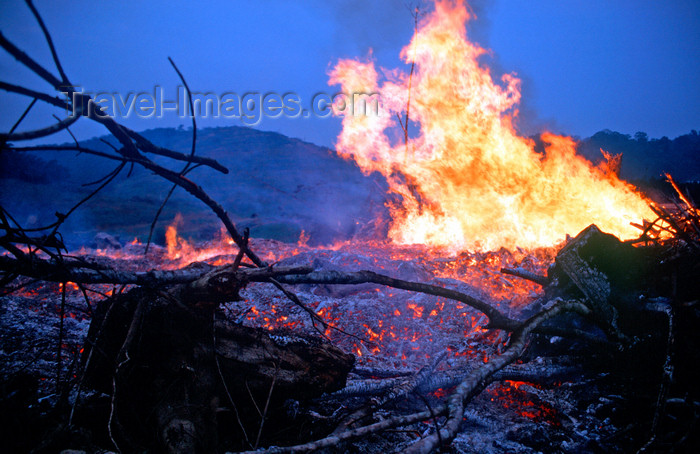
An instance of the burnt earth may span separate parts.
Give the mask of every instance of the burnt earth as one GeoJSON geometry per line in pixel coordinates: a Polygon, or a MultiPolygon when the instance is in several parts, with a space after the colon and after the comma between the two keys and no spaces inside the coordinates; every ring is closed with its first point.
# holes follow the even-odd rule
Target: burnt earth
{"type": "MultiPolygon", "coordinates": [[[[698,331],[697,286],[697,262],[682,256],[650,267],[632,280],[629,274],[604,273],[612,284],[613,294],[625,297],[625,304],[617,306],[621,328],[636,341],[625,349],[550,335],[534,335],[522,362],[508,368],[467,405],[461,431],[445,452],[465,453],[606,452],[634,452],[650,440],[656,418],[654,452],[685,451],[699,445],[695,434],[697,391],[698,331]],[[667,307],[671,307],[674,317],[670,355],[673,373],[670,379],[664,373],[669,342],[667,307]],[[624,309],[634,304],[642,309],[630,315],[624,309]],[[665,406],[657,406],[661,390],[665,406]]],[[[442,298],[365,284],[356,286],[299,285],[295,293],[318,314],[359,339],[331,329],[324,332],[334,345],[357,360],[344,389],[321,397],[280,393],[263,431],[264,443],[279,445],[298,443],[325,436],[343,415],[363,405],[368,394],[346,392],[361,385],[372,388],[421,369],[442,353],[448,353],[427,382],[417,390],[426,398],[410,396],[370,415],[365,422],[433,404],[449,393],[459,376],[503,350],[507,336],[484,329],[485,316],[466,307],[442,298]]],[[[57,342],[60,327],[61,295],[59,284],[34,283],[0,300],[1,341],[3,438],[14,452],[57,452],[69,448],[95,452],[113,447],[105,426],[111,409],[109,381],[82,384],[80,396],[76,392],[82,375],[80,364],[92,311],[102,297],[90,291],[91,310],[80,291],[68,285],[64,310],[60,373],[57,383],[57,342]],[[76,400],[72,428],[67,426],[68,416],[76,400]]],[[[255,245],[288,265],[311,264],[317,269],[370,270],[406,279],[451,287],[484,299],[516,319],[537,311],[544,298],[577,294],[561,274],[544,293],[534,284],[498,273],[501,267],[521,267],[542,275],[553,260],[552,253],[514,254],[506,251],[438,258],[416,250],[370,245],[320,249],[266,241],[255,245]]],[[[217,317],[234,327],[264,328],[277,342],[293,333],[321,339],[306,314],[268,284],[251,284],[241,291],[242,301],[224,304],[217,317]]],[[[434,420],[338,445],[332,452],[392,452],[435,430],[434,420]]],[[[156,250],[155,259],[127,258],[119,263],[88,250],[91,257],[128,269],[146,269],[168,263],[164,253],[156,250]]],[[[249,448],[234,429],[217,433],[220,451],[249,448]]],[[[558,327],[583,329],[604,340],[604,334],[591,323],[570,317],[555,322],[558,327]]],[[[230,409],[216,413],[218,427],[237,427],[239,422],[230,409]]],[[[253,434],[259,426],[259,416],[248,408],[243,418],[253,434]]],[[[601,271],[600,254],[583,254],[601,271]]],[[[92,286],[105,295],[121,291],[110,286],[92,286]]],[[[177,340],[152,338],[152,344],[177,345],[177,340]]],[[[222,396],[217,408],[230,407],[222,396]]]]}

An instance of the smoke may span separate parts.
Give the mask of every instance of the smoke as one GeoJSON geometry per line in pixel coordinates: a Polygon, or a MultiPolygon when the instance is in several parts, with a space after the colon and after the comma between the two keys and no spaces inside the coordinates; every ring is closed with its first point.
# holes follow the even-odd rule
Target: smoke
{"type": "Polygon", "coordinates": [[[368,0],[344,0],[333,2],[328,2],[321,0],[314,0],[313,4],[335,24],[335,32],[332,38],[334,48],[339,49],[346,56],[366,55],[371,48],[374,55],[389,56],[393,54],[397,57],[401,48],[409,42],[413,32],[413,12],[417,6],[424,11],[430,7],[429,2],[417,0],[387,0],[379,2],[368,0]]]}
{"type": "MultiPolygon", "coordinates": [[[[494,37],[494,23],[498,8],[504,8],[508,7],[507,3],[496,0],[470,0],[468,3],[475,18],[467,23],[467,31],[470,40],[477,43],[490,52],[482,57],[482,61],[491,69],[494,80],[498,80],[503,74],[515,74],[517,78],[521,80],[521,98],[518,108],[518,117],[515,123],[516,128],[521,136],[532,136],[545,131],[564,132],[554,119],[542,119],[535,104],[539,90],[530,75],[519,68],[504,64],[499,55],[498,50],[493,47],[494,37]]],[[[514,35],[513,39],[518,39],[514,35]]]]}

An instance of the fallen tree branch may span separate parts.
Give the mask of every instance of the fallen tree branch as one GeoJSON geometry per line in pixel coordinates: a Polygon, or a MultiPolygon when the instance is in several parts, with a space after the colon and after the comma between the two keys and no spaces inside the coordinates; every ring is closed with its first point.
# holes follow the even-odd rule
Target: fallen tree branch
{"type": "Polygon", "coordinates": [[[527,337],[542,323],[564,312],[575,312],[587,316],[592,312],[587,306],[578,301],[557,301],[548,309],[532,317],[512,335],[509,347],[503,354],[476,368],[460,383],[448,400],[448,404],[441,404],[431,409],[406,415],[392,417],[373,424],[349,430],[304,444],[287,447],[275,447],[262,451],[247,451],[243,454],[263,453],[297,453],[308,452],[335,446],[342,442],[374,434],[395,427],[404,426],[448,414],[447,424],[438,432],[422,439],[408,448],[405,452],[412,453],[431,453],[441,442],[450,441],[454,438],[461,423],[466,402],[477,391],[492,380],[494,375],[521,356],[525,349],[527,337]]]}
{"type": "Polygon", "coordinates": [[[443,297],[461,302],[485,314],[490,320],[486,328],[513,331],[522,323],[508,317],[487,303],[467,294],[454,290],[433,285],[397,279],[370,271],[342,272],[331,270],[329,271],[317,271],[301,276],[291,276],[280,277],[277,281],[289,284],[341,284],[346,285],[353,284],[374,283],[400,289],[414,291],[443,297]]]}
{"type": "MultiPolygon", "coordinates": [[[[509,365],[492,376],[494,381],[512,380],[533,383],[544,386],[548,386],[570,380],[575,377],[580,378],[581,368],[572,366],[554,366],[550,364],[545,367],[539,367],[535,364],[528,363],[520,365],[509,365]]],[[[379,380],[373,379],[356,381],[351,385],[328,396],[329,400],[338,400],[350,397],[367,397],[379,395],[383,395],[399,383],[404,382],[406,378],[393,378],[379,380]]],[[[440,389],[449,389],[461,383],[474,368],[470,366],[466,368],[461,368],[457,370],[449,370],[429,377],[416,387],[415,391],[424,394],[430,393],[440,389]]],[[[387,375],[391,372],[386,370],[387,375]]]]}
{"type": "Polygon", "coordinates": [[[442,404],[433,409],[407,415],[392,417],[370,425],[351,430],[335,435],[304,444],[290,447],[275,447],[264,450],[249,451],[245,451],[240,454],[262,454],[301,453],[315,451],[324,448],[336,446],[341,442],[350,440],[373,434],[396,427],[403,426],[431,418],[435,415],[439,415],[445,412],[447,407],[442,404]]]}
{"type": "Polygon", "coordinates": [[[485,380],[520,357],[525,350],[527,337],[540,324],[564,312],[572,311],[584,315],[589,315],[591,311],[588,306],[578,301],[558,301],[550,308],[532,317],[519,329],[513,333],[508,348],[503,354],[492,359],[475,370],[459,384],[448,400],[448,417],[446,423],[440,431],[426,437],[410,446],[405,452],[409,454],[429,453],[436,449],[441,442],[450,442],[456,435],[461,424],[465,406],[467,399],[473,391],[483,384],[485,380]]]}
{"type": "Polygon", "coordinates": [[[377,397],[370,399],[368,404],[344,418],[336,428],[331,435],[341,433],[345,430],[352,427],[358,422],[378,409],[389,403],[407,395],[413,392],[425,382],[431,376],[435,369],[445,357],[447,353],[443,352],[434,359],[429,365],[425,366],[412,376],[407,378],[396,380],[377,397]]]}
{"type": "Polygon", "coordinates": [[[98,269],[88,268],[86,263],[78,260],[50,261],[34,257],[26,260],[20,260],[5,256],[0,256],[0,271],[15,273],[52,282],[73,282],[81,284],[132,284],[151,287],[194,282],[206,276],[207,272],[217,273],[220,278],[227,277],[243,282],[267,282],[271,278],[288,274],[301,275],[311,272],[312,268],[307,266],[252,268],[247,268],[231,271],[228,266],[215,269],[209,265],[203,264],[196,268],[186,268],[178,270],[154,270],[143,272],[118,271],[114,269],[98,269]]]}

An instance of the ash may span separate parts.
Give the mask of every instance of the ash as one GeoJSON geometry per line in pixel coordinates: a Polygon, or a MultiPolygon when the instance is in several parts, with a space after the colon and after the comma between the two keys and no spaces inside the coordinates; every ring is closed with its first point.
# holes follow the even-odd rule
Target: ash
{"type": "MultiPolygon", "coordinates": [[[[268,329],[280,345],[296,341],[292,333],[303,332],[325,337],[343,350],[356,356],[356,366],[344,390],[311,402],[290,402],[291,407],[328,418],[341,408],[352,409],[363,397],[382,394],[388,387],[444,355],[431,375],[406,399],[376,413],[375,418],[388,417],[393,409],[424,409],[446,395],[465,373],[497,355],[506,347],[507,335],[486,328],[486,316],[464,305],[448,299],[375,285],[298,285],[293,288],[299,298],[330,325],[325,327],[311,321],[307,314],[270,285],[250,283],[241,293],[243,300],[222,305],[220,313],[236,323],[268,329]]],[[[522,360],[496,375],[495,380],[466,406],[461,431],[445,452],[463,453],[626,452],[631,448],[625,433],[634,422],[624,391],[587,354],[585,345],[573,341],[535,337],[522,360]]],[[[0,300],[0,358],[3,386],[3,410],[41,420],[38,430],[49,431],[57,409],[74,406],[80,381],[80,356],[90,321],[91,305],[100,299],[127,289],[106,285],[92,285],[86,293],[68,284],[63,305],[60,284],[24,282],[25,286],[0,300]],[[12,393],[24,393],[22,399],[15,399],[12,393]]],[[[440,257],[419,248],[401,248],[384,244],[342,245],[326,249],[254,239],[254,249],[278,260],[278,265],[312,265],[315,270],[374,271],[401,279],[449,287],[485,300],[513,318],[524,318],[543,298],[537,284],[499,273],[500,267],[518,267],[544,274],[553,257],[553,251],[487,253],[440,257]]],[[[375,452],[400,450],[435,430],[435,421],[425,421],[400,430],[390,431],[343,444],[327,452],[375,452]]],[[[81,250],[87,258],[130,270],[175,267],[162,248],[155,247],[149,258],[142,257],[143,245],[127,245],[116,258],[101,250],[81,250]]],[[[208,263],[232,262],[233,253],[207,258],[208,263]]]]}

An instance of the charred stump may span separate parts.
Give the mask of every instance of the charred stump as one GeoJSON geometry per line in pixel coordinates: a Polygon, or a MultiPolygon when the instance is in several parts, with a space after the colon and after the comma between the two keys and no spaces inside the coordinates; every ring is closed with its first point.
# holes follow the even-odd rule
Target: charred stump
{"type": "Polygon", "coordinates": [[[234,324],[218,316],[216,308],[221,299],[236,299],[240,284],[214,272],[195,282],[158,290],[141,287],[103,301],[97,306],[89,332],[85,354],[85,385],[112,397],[107,425],[112,443],[123,451],[131,452],[145,449],[174,453],[215,452],[222,441],[246,449],[274,439],[279,427],[291,425],[283,408],[287,401],[305,399],[342,388],[355,359],[319,338],[272,332],[234,324]]]}
{"type": "MultiPolygon", "coordinates": [[[[700,312],[697,307],[697,283],[700,279],[700,267],[695,253],[676,251],[668,247],[654,246],[636,247],[590,225],[561,249],[549,271],[545,289],[546,299],[561,298],[581,298],[592,310],[594,324],[571,318],[557,321],[558,327],[567,330],[586,330],[618,342],[617,347],[604,349],[586,349],[586,354],[581,356],[589,368],[607,376],[610,388],[623,399],[612,410],[610,416],[618,425],[629,429],[627,439],[648,440],[644,450],[654,443],[657,449],[666,448],[664,439],[687,441],[696,437],[690,437],[697,418],[687,416],[699,398],[696,384],[700,377],[696,365],[700,359],[700,343],[697,327],[700,322],[700,312]],[[677,435],[686,430],[686,425],[691,427],[685,436],[677,435]],[[675,408],[668,407],[668,402],[674,402],[675,408]],[[651,422],[642,424],[639,420],[651,422]]],[[[554,353],[550,340],[542,336],[543,343],[529,354],[554,353]]],[[[582,350],[575,342],[561,343],[559,354],[582,350]]]]}
{"type": "Polygon", "coordinates": [[[613,235],[602,232],[597,226],[591,225],[581,232],[559,251],[554,264],[549,271],[549,276],[552,286],[548,289],[550,294],[562,294],[583,297],[594,312],[602,325],[620,329],[623,333],[633,336],[639,332],[640,313],[648,311],[639,295],[647,294],[652,280],[657,251],[650,248],[638,248],[623,242],[613,235]]]}

